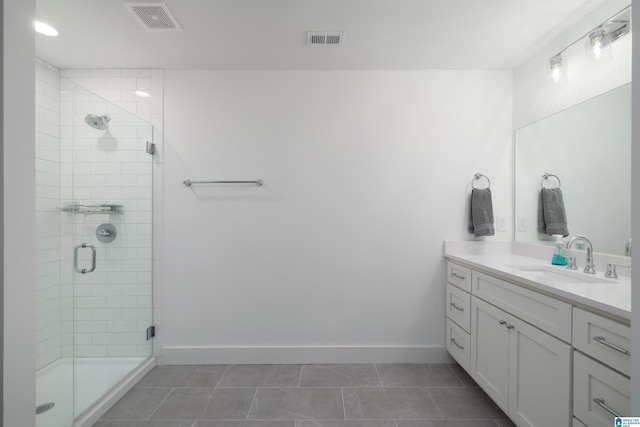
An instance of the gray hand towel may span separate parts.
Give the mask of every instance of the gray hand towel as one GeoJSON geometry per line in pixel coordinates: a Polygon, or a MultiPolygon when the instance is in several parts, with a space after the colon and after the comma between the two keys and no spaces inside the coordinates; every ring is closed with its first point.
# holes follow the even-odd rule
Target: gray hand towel
{"type": "Polygon", "coordinates": [[[566,213],[563,200],[563,196],[560,188],[542,188],[539,195],[538,220],[538,225],[537,229],[539,233],[550,235],[559,234],[565,237],[569,235],[567,223],[566,213]]]}
{"type": "Polygon", "coordinates": [[[479,189],[473,188],[471,195],[471,223],[470,232],[473,232],[474,237],[489,236],[493,236],[495,233],[491,191],[489,188],[483,189],[479,189]]]}

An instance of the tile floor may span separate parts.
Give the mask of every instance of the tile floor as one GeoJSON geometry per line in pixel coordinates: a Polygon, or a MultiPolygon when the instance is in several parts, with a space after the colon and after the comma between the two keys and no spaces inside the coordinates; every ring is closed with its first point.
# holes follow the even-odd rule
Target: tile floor
{"type": "Polygon", "coordinates": [[[94,425],[95,427],[515,427],[504,414],[458,365],[438,364],[423,365],[411,364],[357,364],[353,365],[238,365],[166,366],[156,367],[147,375],[94,425]]]}

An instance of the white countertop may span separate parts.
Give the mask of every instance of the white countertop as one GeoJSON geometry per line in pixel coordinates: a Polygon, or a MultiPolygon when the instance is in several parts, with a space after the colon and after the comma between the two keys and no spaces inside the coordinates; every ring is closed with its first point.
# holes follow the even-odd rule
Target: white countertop
{"type": "Polygon", "coordinates": [[[629,277],[620,277],[614,280],[605,278],[603,268],[594,275],[582,273],[583,262],[577,271],[569,271],[564,267],[551,265],[552,248],[535,249],[529,250],[510,242],[497,242],[493,244],[485,242],[445,242],[445,258],[459,262],[479,271],[499,277],[509,281],[515,281],[541,292],[556,296],[574,303],[629,320],[631,319],[631,282],[629,277]],[[534,270],[526,269],[534,266],[534,270]]]}

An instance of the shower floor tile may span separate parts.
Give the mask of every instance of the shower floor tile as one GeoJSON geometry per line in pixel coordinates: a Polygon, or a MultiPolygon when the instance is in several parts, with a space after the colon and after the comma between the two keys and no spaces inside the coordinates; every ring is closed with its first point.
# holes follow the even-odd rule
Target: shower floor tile
{"type": "Polygon", "coordinates": [[[458,365],[372,364],[341,364],[337,365],[234,365],[168,366],[156,367],[102,417],[93,427],[455,427],[459,426],[484,427],[513,426],[508,418],[458,365]]]}

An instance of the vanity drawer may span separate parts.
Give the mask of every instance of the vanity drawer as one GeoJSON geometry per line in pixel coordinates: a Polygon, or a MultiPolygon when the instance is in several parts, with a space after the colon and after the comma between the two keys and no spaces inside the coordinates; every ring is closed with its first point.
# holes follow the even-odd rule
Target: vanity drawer
{"type": "Polygon", "coordinates": [[[448,260],[447,265],[447,281],[452,284],[457,286],[467,291],[467,292],[471,292],[471,270],[468,268],[459,265],[448,260]]]}
{"type": "Polygon", "coordinates": [[[624,376],[578,352],[574,352],[574,415],[590,427],[611,427],[614,415],[625,416],[630,416],[630,379],[624,376]]]}
{"type": "Polygon", "coordinates": [[[450,319],[447,319],[447,348],[452,357],[454,358],[465,371],[469,371],[470,351],[470,335],[466,332],[450,319]]]}
{"type": "Polygon", "coordinates": [[[473,270],[472,277],[472,294],[477,296],[524,320],[548,333],[557,337],[566,342],[571,342],[571,326],[572,316],[571,305],[539,293],[524,288],[514,284],[473,270]]]}
{"type": "Polygon", "coordinates": [[[446,300],[447,314],[448,318],[452,320],[468,333],[470,332],[471,308],[471,298],[470,294],[450,284],[447,284],[447,296],[446,300]]]}
{"type": "Polygon", "coordinates": [[[587,311],[577,308],[573,308],[573,345],[578,349],[605,364],[629,376],[630,376],[630,351],[631,347],[630,332],[630,327],[587,311]]]}

